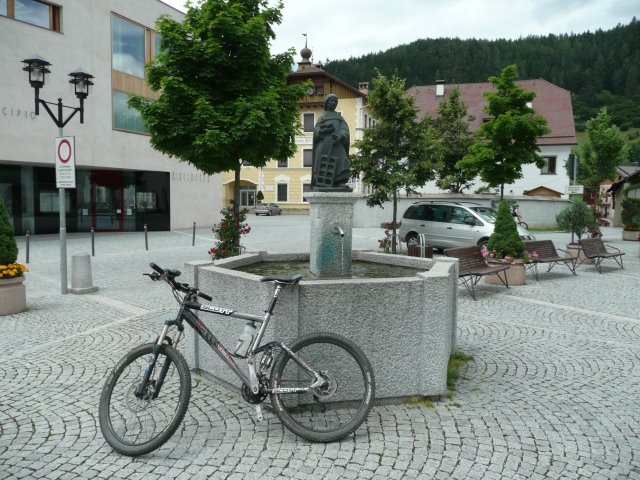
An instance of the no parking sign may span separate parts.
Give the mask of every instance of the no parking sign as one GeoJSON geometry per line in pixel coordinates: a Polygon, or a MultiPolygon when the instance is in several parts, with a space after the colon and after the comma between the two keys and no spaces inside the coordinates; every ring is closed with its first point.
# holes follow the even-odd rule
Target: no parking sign
{"type": "Polygon", "coordinates": [[[75,137],[71,136],[72,137],[59,137],[55,138],[55,154],[56,180],[57,188],[76,188],[75,173],[75,137]]]}

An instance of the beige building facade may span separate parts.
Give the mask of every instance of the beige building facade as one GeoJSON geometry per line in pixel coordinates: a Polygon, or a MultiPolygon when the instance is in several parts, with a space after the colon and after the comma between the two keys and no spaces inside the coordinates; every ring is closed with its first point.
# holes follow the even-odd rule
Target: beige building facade
{"type": "MultiPolygon", "coordinates": [[[[355,153],[353,143],[362,136],[363,129],[371,125],[372,121],[368,115],[365,102],[367,91],[367,84],[362,84],[358,90],[324,71],[321,65],[313,64],[310,60],[312,51],[305,46],[300,52],[302,59],[298,64],[298,69],[288,76],[288,83],[311,83],[307,96],[299,103],[301,131],[295,138],[297,149],[295,155],[285,161],[272,160],[265,167],[259,168],[246,164],[241,167],[240,200],[240,207],[250,209],[258,203],[258,192],[262,193],[265,203],[277,203],[285,212],[308,212],[309,206],[305,199],[305,192],[310,191],[312,162],[313,132],[315,124],[323,113],[325,99],[328,94],[336,95],[339,101],[336,111],[340,112],[349,126],[351,146],[350,153],[355,153]]],[[[234,172],[226,172],[222,178],[224,189],[224,204],[229,205],[233,199],[234,183],[234,172]]],[[[356,192],[360,187],[358,180],[354,178],[351,184],[356,192]]]]}

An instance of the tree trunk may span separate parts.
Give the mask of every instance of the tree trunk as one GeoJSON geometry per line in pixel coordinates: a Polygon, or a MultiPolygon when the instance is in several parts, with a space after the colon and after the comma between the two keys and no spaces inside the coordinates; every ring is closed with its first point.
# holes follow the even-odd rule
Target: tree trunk
{"type": "Polygon", "coordinates": [[[500,200],[501,202],[504,198],[504,186],[503,182],[500,186],[500,200]]]}
{"type": "MultiPolygon", "coordinates": [[[[241,162],[239,161],[235,169],[234,174],[234,189],[233,210],[233,214],[234,224],[239,224],[240,192],[241,162]]],[[[240,240],[240,236],[237,232],[233,239],[233,244],[235,248],[236,246],[239,253],[240,240]]]]}
{"type": "Polygon", "coordinates": [[[396,223],[397,215],[397,193],[398,192],[394,191],[393,196],[393,203],[392,232],[392,253],[396,255],[396,233],[397,221],[396,223]]]}

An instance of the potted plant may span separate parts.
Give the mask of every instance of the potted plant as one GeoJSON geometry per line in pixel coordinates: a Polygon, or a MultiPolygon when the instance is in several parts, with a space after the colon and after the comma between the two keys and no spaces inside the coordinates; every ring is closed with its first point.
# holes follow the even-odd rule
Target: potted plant
{"type": "Polygon", "coordinates": [[[561,229],[572,234],[571,242],[567,244],[567,250],[573,255],[578,255],[578,263],[592,263],[592,260],[585,257],[582,252],[577,240],[581,239],[584,235],[598,230],[597,219],[594,211],[587,206],[583,201],[578,200],[562,211],[556,217],[556,221],[561,229]]]}
{"type": "Polygon", "coordinates": [[[0,199],[0,315],[6,315],[20,312],[26,310],[26,289],[24,283],[24,273],[28,270],[26,266],[17,262],[18,250],[13,228],[9,220],[8,213],[1,198],[0,199]]]}
{"type": "Polygon", "coordinates": [[[223,217],[219,223],[214,225],[212,229],[217,240],[215,246],[209,249],[208,253],[213,260],[225,258],[241,254],[244,247],[234,245],[234,239],[236,236],[245,235],[251,231],[251,227],[245,222],[247,213],[246,208],[238,212],[238,221],[234,221],[233,214],[233,210],[229,208],[221,210],[223,217]]]}
{"type": "MultiPolygon", "coordinates": [[[[506,201],[502,201],[498,206],[494,230],[493,234],[490,237],[487,246],[482,248],[482,253],[489,262],[509,263],[510,267],[506,272],[508,283],[510,285],[525,285],[525,263],[535,256],[535,252],[531,253],[526,251],[525,245],[518,232],[516,223],[509,205],[506,201]]],[[[490,275],[485,277],[486,282],[492,284],[501,284],[500,279],[495,275],[490,275]]]]}
{"type": "Polygon", "coordinates": [[[622,240],[636,240],[640,234],[640,198],[633,198],[625,197],[621,203],[622,210],[621,215],[623,225],[622,240]]]}

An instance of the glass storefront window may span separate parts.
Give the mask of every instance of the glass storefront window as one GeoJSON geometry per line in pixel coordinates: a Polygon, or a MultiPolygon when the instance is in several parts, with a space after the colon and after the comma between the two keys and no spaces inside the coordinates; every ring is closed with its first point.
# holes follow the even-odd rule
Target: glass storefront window
{"type": "Polygon", "coordinates": [[[141,114],[137,110],[130,108],[127,103],[129,99],[129,95],[125,93],[113,91],[113,125],[115,129],[118,129],[143,133],[147,133],[149,132],[143,121],[141,114]]]}
{"type": "Polygon", "coordinates": [[[143,27],[132,23],[117,16],[112,16],[112,59],[113,69],[120,71],[124,73],[144,78],[145,50],[145,31],[143,27]]]}
{"type": "Polygon", "coordinates": [[[0,0],[0,15],[5,16],[7,16],[7,0],[0,0]]]}
{"type": "MultiPolygon", "coordinates": [[[[49,5],[33,0],[14,0],[15,15],[15,19],[38,26],[46,28],[50,28],[49,5]]],[[[5,1],[5,8],[6,6],[6,0],[5,1]]]]}

